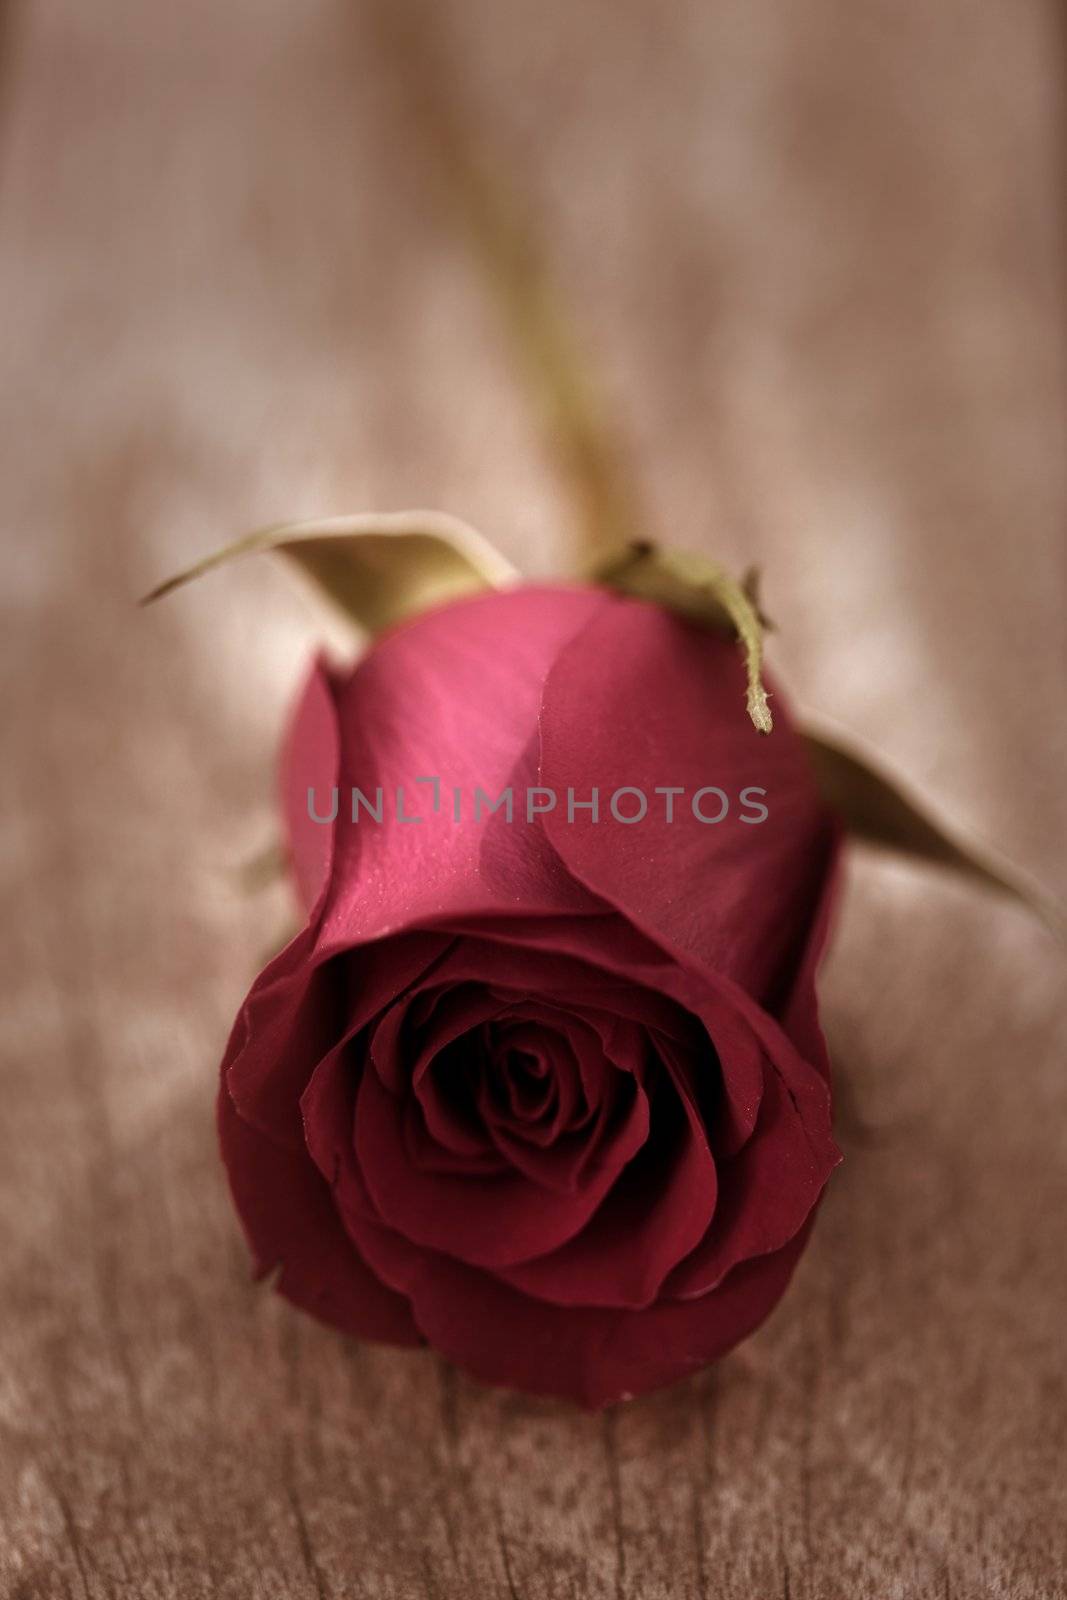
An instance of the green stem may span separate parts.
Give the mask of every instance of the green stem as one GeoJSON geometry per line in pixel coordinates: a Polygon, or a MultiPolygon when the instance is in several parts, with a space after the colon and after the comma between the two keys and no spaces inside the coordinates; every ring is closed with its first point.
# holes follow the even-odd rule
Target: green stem
{"type": "Polygon", "coordinates": [[[532,405],[575,511],[586,559],[647,534],[632,483],[606,417],[605,407],[556,292],[546,258],[514,192],[491,167],[484,154],[486,142],[470,117],[460,83],[429,10],[421,11],[402,0],[372,0],[371,13],[401,81],[426,154],[434,159],[439,179],[495,300],[523,371],[532,405]]]}

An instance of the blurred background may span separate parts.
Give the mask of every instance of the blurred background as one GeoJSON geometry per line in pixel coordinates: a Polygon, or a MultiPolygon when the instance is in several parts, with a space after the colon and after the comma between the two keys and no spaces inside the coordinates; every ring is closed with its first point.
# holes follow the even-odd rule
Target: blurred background
{"type": "Polygon", "coordinates": [[[762,571],[775,668],[797,699],[883,752],[941,808],[1067,898],[1065,536],[1067,387],[1063,17],[1052,0],[802,0],[518,4],[518,0],[230,0],[229,5],[9,0],[0,12],[0,216],[3,749],[2,1107],[0,1130],[0,1593],[13,1596],[426,1595],[1048,1596],[1066,1592],[1063,1222],[1067,1191],[1063,954],[1018,910],[945,880],[857,855],[824,985],[828,1036],[847,1086],[843,1166],[793,1290],[767,1327],[713,1372],[600,1419],[475,1388],[431,1356],[353,1346],[254,1287],[213,1146],[214,1072],[232,1015],[288,909],[281,885],[250,893],[239,868],[273,836],[273,763],[281,723],[322,625],[309,600],[269,560],[241,563],[144,612],[134,603],[153,583],[246,530],[280,519],[430,506],[467,518],[531,575],[561,571],[578,548],[574,505],[528,396],[455,184],[454,125],[525,211],[593,373],[648,534],[762,571]]]}

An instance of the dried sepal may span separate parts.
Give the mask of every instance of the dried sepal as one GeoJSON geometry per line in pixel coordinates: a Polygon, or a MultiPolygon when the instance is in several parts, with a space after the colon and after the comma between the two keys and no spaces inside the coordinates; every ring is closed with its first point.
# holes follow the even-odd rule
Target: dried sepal
{"type": "Polygon", "coordinates": [[[1061,941],[1067,936],[1063,912],[1034,884],[987,848],[968,840],[948,824],[939,820],[919,798],[910,796],[906,785],[840,737],[808,728],[804,736],[822,794],[852,837],[905,857],[947,868],[1008,895],[1034,912],[1061,941]]]}
{"type": "Polygon", "coordinates": [[[744,657],[747,681],[746,704],[750,719],[759,734],[770,734],[773,725],[768,696],[762,681],[764,623],[760,614],[752,573],[740,583],[722,567],[700,554],[665,549],[649,542],[635,542],[597,561],[587,574],[590,580],[630,596],[655,602],[707,627],[736,634],[744,657]]]}
{"type": "Polygon", "coordinates": [[[150,603],[232,559],[257,552],[276,552],[296,564],[328,600],[359,628],[374,634],[427,608],[507,584],[518,576],[510,564],[482,535],[457,518],[439,512],[415,511],[383,514],[363,514],[275,525],[241,538],[158,585],[141,602],[150,603]]]}

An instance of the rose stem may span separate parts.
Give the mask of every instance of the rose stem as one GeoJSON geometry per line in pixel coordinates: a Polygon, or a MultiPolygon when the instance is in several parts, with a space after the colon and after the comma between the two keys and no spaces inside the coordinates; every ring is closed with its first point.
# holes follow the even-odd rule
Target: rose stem
{"type": "Polygon", "coordinates": [[[373,0],[368,10],[403,86],[426,155],[433,159],[438,179],[498,305],[524,375],[534,414],[551,450],[576,514],[581,540],[576,566],[583,569],[606,551],[649,536],[647,524],[602,399],[556,291],[544,252],[516,195],[485,154],[486,144],[471,118],[455,68],[430,8],[414,7],[405,0],[373,0]]]}

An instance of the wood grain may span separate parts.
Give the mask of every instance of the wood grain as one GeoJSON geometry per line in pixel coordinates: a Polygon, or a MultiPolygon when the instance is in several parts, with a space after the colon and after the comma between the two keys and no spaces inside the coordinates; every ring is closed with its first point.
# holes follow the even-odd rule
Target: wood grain
{"type": "MultiPolygon", "coordinates": [[[[847,1089],[842,1166],[794,1288],[766,1328],[714,1371],[600,1418],[477,1388],[435,1358],[347,1343],[254,1286],[213,1147],[214,1071],[232,1013],[287,907],[281,890],[245,894],[236,868],[271,837],[273,745],[319,619],[273,567],[234,567],[146,615],[132,601],[152,583],[240,531],[284,517],[436,504],[480,526],[532,573],[563,559],[569,519],[509,364],[508,346],[424,162],[395,72],[359,4],[22,0],[6,19],[0,113],[0,293],[6,328],[0,463],[4,488],[3,1057],[0,1175],[0,1592],[21,1600],[112,1597],[787,1597],[1041,1597],[1067,1594],[1064,1223],[1067,1194],[1064,958],[1019,911],[922,873],[857,857],[824,987],[828,1030],[847,1089]]],[[[918,0],[555,4],[450,0],[438,8],[473,114],[532,202],[624,429],[657,531],[764,572],[776,663],[800,700],[870,738],[951,811],[1065,898],[1064,265],[1061,38],[1052,0],[918,0]]]]}

